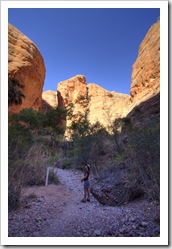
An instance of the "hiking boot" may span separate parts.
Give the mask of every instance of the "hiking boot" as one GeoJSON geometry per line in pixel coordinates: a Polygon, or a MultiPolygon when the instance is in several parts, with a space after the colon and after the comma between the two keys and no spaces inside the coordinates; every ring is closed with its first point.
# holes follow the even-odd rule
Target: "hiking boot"
{"type": "Polygon", "coordinates": [[[80,201],[84,203],[87,201],[83,199],[83,200],[80,201]]]}
{"type": "Polygon", "coordinates": [[[90,202],[90,199],[87,199],[87,202],[90,202]]]}

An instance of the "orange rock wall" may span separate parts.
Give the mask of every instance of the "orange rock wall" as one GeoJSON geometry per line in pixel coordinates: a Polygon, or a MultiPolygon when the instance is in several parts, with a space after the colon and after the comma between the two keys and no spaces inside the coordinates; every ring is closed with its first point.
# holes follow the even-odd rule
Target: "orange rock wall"
{"type": "Polygon", "coordinates": [[[46,111],[51,108],[55,108],[53,109],[57,108],[58,104],[57,92],[55,91],[48,90],[42,93],[42,108],[45,112],[46,111]]]}
{"type": "MultiPolygon", "coordinates": [[[[58,84],[58,94],[59,92],[63,99],[63,102],[59,101],[59,107],[64,107],[68,105],[71,101],[73,104],[77,105],[77,100],[80,95],[85,96],[86,92],[86,78],[82,75],[78,75],[76,76],[71,78],[67,80],[63,81],[59,83],[58,84]]],[[[76,106],[74,107],[77,108],[76,106]]]]}
{"type": "Polygon", "coordinates": [[[45,72],[46,72],[45,68],[44,61],[38,49],[33,42],[16,28],[10,24],[8,26],[8,78],[16,78],[24,87],[23,92],[25,96],[22,105],[17,105],[19,106],[14,105],[9,107],[9,112],[15,113],[19,112],[22,108],[28,108],[32,107],[33,109],[37,110],[41,109],[42,105],[42,89],[44,84],[45,72]]]}
{"type": "MultiPolygon", "coordinates": [[[[131,96],[125,94],[114,92],[109,92],[96,84],[87,84],[85,76],[79,75],[59,83],[57,92],[47,91],[42,94],[42,89],[44,84],[45,72],[45,68],[44,61],[38,49],[31,40],[10,24],[9,23],[8,51],[9,55],[8,62],[8,70],[9,78],[14,78],[18,79],[20,83],[24,85],[23,93],[26,97],[23,101],[22,105],[9,107],[9,112],[18,112],[22,109],[31,107],[37,110],[42,109],[42,101],[43,103],[43,109],[52,108],[50,107],[56,108],[57,106],[65,108],[70,103],[74,103],[74,114],[80,113],[84,113],[86,109],[82,107],[77,99],[81,96],[86,96],[87,92],[90,99],[88,107],[90,111],[89,114],[89,119],[91,123],[99,122],[106,126],[110,125],[116,118],[125,117],[133,108],[141,103],[146,101],[160,93],[160,23],[158,20],[149,30],[142,42],[140,46],[137,59],[133,66],[132,73],[131,96]]],[[[67,120],[67,126],[69,123],[67,120]]]]}
{"type": "MultiPolygon", "coordinates": [[[[114,92],[109,92],[104,89],[96,84],[86,84],[86,80],[85,76],[81,75],[77,75],[77,76],[59,83],[58,86],[58,99],[59,107],[63,108],[67,107],[69,103],[73,103],[74,107],[74,114],[84,113],[88,107],[89,111],[89,120],[92,124],[98,121],[102,124],[106,126],[112,122],[113,122],[115,118],[124,117],[128,112],[128,105],[130,102],[130,95],[122,94],[114,92]],[[78,101],[78,97],[82,96],[86,96],[87,91],[88,93],[89,101],[88,106],[84,108],[78,101]]],[[[71,123],[67,120],[67,126],[71,123]]]]}
{"type": "Polygon", "coordinates": [[[110,92],[95,84],[88,84],[88,90],[90,98],[90,103],[89,107],[90,111],[89,118],[91,123],[96,123],[94,122],[98,121],[105,126],[111,125],[114,120],[118,118],[125,117],[128,112],[128,109],[130,101],[130,96],[126,94],[123,94],[115,92],[110,92]]]}
{"type": "Polygon", "coordinates": [[[131,101],[134,102],[134,105],[141,103],[141,102],[154,96],[160,92],[160,21],[156,22],[158,23],[153,24],[147,33],[142,42],[139,49],[138,56],[138,57],[133,66],[132,73],[132,82],[130,90],[131,97],[131,101]]]}

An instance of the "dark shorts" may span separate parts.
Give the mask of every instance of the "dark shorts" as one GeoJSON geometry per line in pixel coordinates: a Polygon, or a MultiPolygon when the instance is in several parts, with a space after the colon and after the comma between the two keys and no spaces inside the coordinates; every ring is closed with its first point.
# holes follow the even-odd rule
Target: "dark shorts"
{"type": "Polygon", "coordinates": [[[90,185],[89,182],[89,180],[85,180],[87,181],[84,181],[84,189],[88,189],[90,185]]]}

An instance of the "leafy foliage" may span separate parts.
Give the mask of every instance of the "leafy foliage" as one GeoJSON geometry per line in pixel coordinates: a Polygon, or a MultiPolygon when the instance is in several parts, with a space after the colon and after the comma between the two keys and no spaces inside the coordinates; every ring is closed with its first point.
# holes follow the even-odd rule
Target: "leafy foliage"
{"type": "Polygon", "coordinates": [[[17,105],[21,105],[22,103],[22,99],[26,97],[25,96],[22,92],[22,90],[24,87],[18,80],[14,78],[15,79],[8,79],[8,106],[10,106],[14,104],[17,105]]]}
{"type": "MultiPolygon", "coordinates": [[[[9,114],[8,141],[9,163],[8,167],[9,191],[9,210],[16,208],[20,203],[21,187],[27,185],[39,185],[45,183],[45,168],[49,163],[57,160],[56,152],[59,145],[57,137],[64,133],[64,129],[59,124],[62,117],[64,118],[65,113],[58,109],[45,113],[40,112],[42,111],[36,111],[31,108],[27,109],[23,109],[20,113],[11,115],[9,114]],[[49,122],[51,118],[52,128],[49,122]]],[[[55,180],[54,176],[51,177],[55,180]]]]}
{"type": "Polygon", "coordinates": [[[29,109],[24,109],[18,114],[18,118],[19,122],[22,121],[26,123],[31,129],[35,129],[41,126],[42,121],[43,119],[43,115],[41,111],[38,111],[38,112],[31,108],[27,108],[29,109]]]}
{"type": "Polygon", "coordinates": [[[152,127],[142,128],[137,128],[134,134],[134,136],[132,135],[129,139],[130,148],[129,146],[128,151],[128,152],[131,158],[133,158],[134,168],[136,171],[136,168],[141,179],[142,185],[146,194],[149,199],[154,199],[159,200],[160,188],[160,151],[159,132],[160,132],[159,128],[159,124],[156,124],[156,125],[152,127]]]}
{"type": "Polygon", "coordinates": [[[103,151],[104,147],[103,136],[104,136],[106,132],[103,126],[98,122],[94,124],[91,124],[89,120],[89,102],[90,98],[88,95],[88,91],[87,91],[85,96],[80,96],[77,101],[77,103],[78,103],[83,107],[84,113],[78,112],[77,114],[73,115],[74,106],[70,104],[69,113],[68,118],[71,118],[71,125],[69,128],[70,133],[72,134],[71,139],[73,145],[74,155],[75,164],[76,164],[79,169],[81,165],[85,163],[91,162],[92,166],[92,170],[96,175],[96,173],[100,174],[98,164],[99,154],[103,151]]]}
{"type": "MultiPolygon", "coordinates": [[[[128,126],[128,121],[122,126],[121,133],[119,133],[118,142],[122,150],[119,154],[118,150],[113,154],[111,165],[106,164],[107,167],[103,169],[101,176],[99,191],[93,188],[92,191],[93,195],[103,204],[114,205],[121,205],[142,196],[146,197],[149,201],[156,200],[158,203],[160,200],[160,130],[159,121],[157,118],[153,119],[153,118],[144,124],[147,125],[136,127],[128,126]]],[[[107,153],[109,158],[110,154],[107,153]]]]}
{"type": "Polygon", "coordinates": [[[55,132],[60,134],[63,133],[64,133],[64,129],[62,125],[62,120],[65,120],[67,114],[66,110],[65,110],[61,108],[57,107],[56,109],[51,109],[46,112],[43,120],[43,127],[51,127],[55,132]]]}
{"type": "MultiPolygon", "coordinates": [[[[9,206],[9,210],[16,208],[19,202],[21,187],[25,185],[35,185],[43,184],[45,180],[45,168],[54,164],[66,169],[73,167],[80,169],[83,163],[90,163],[92,174],[96,175],[100,182],[104,182],[100,199],[103,201],[103,195],[108,204],[119,205],[132,200],[140,196],[144,195],[150,200],[159,200],[160,184],[160,167],[159,162],[160,154],[159,131],[160,133],[159,120],[151,118],[149,122],[145,121],[140,110],[136,111],[137,119],[140,119],[140,126],[133,126],[131,118],[120,118],[114,121],[110,128],[110,133],[98,122],[92,125],[89,120],[89,97],[87,92],[85,96],[79,97],[77,101],[83,108],[84,112],[79,112],[74,114],[74,106],[71,102],[65,110],[59,108],[50,110],[45,113],[31,109],[23,109],[19,114],[9,115],[9,206]],[[64,124],[67,117],[71,122],[71,126],[66,128],[71,135],[70,140],[64,139],[64,124]],[[111,182],[111,188],[108,186],[111,182]]],[[[95,196],[99,198],[97,193],[94,192],[95,196]]]]}

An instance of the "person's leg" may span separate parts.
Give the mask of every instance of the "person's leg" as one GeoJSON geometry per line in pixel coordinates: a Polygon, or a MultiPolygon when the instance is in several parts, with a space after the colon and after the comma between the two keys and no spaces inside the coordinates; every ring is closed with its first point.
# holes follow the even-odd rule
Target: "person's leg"
{"type": "Polygon", "coordinates": [[[90,189],[88,187],[87,192],[87,201],[90,201],[90,189]]]}
{"type": "Polygon", "coordinates": [[[87,200],[88,190],[86,187],[85,192],[86,192],[85,195],[86,193],[85,197],[87,200]]]}
{"type": "Polygon", "coordinates": [[[90,201],[90,189],[88,187],[88,198],[90,201]]]}
{"type": "Polygon", "coordinates": [[[85,187],[84,190],[84,200],[86,200],[87,189],[85,187]]]}
{"type": "Polygon", "coordinates": [[[86,202],[86,189],[84,187],[84,199],[80,202],[86,202]]]}

